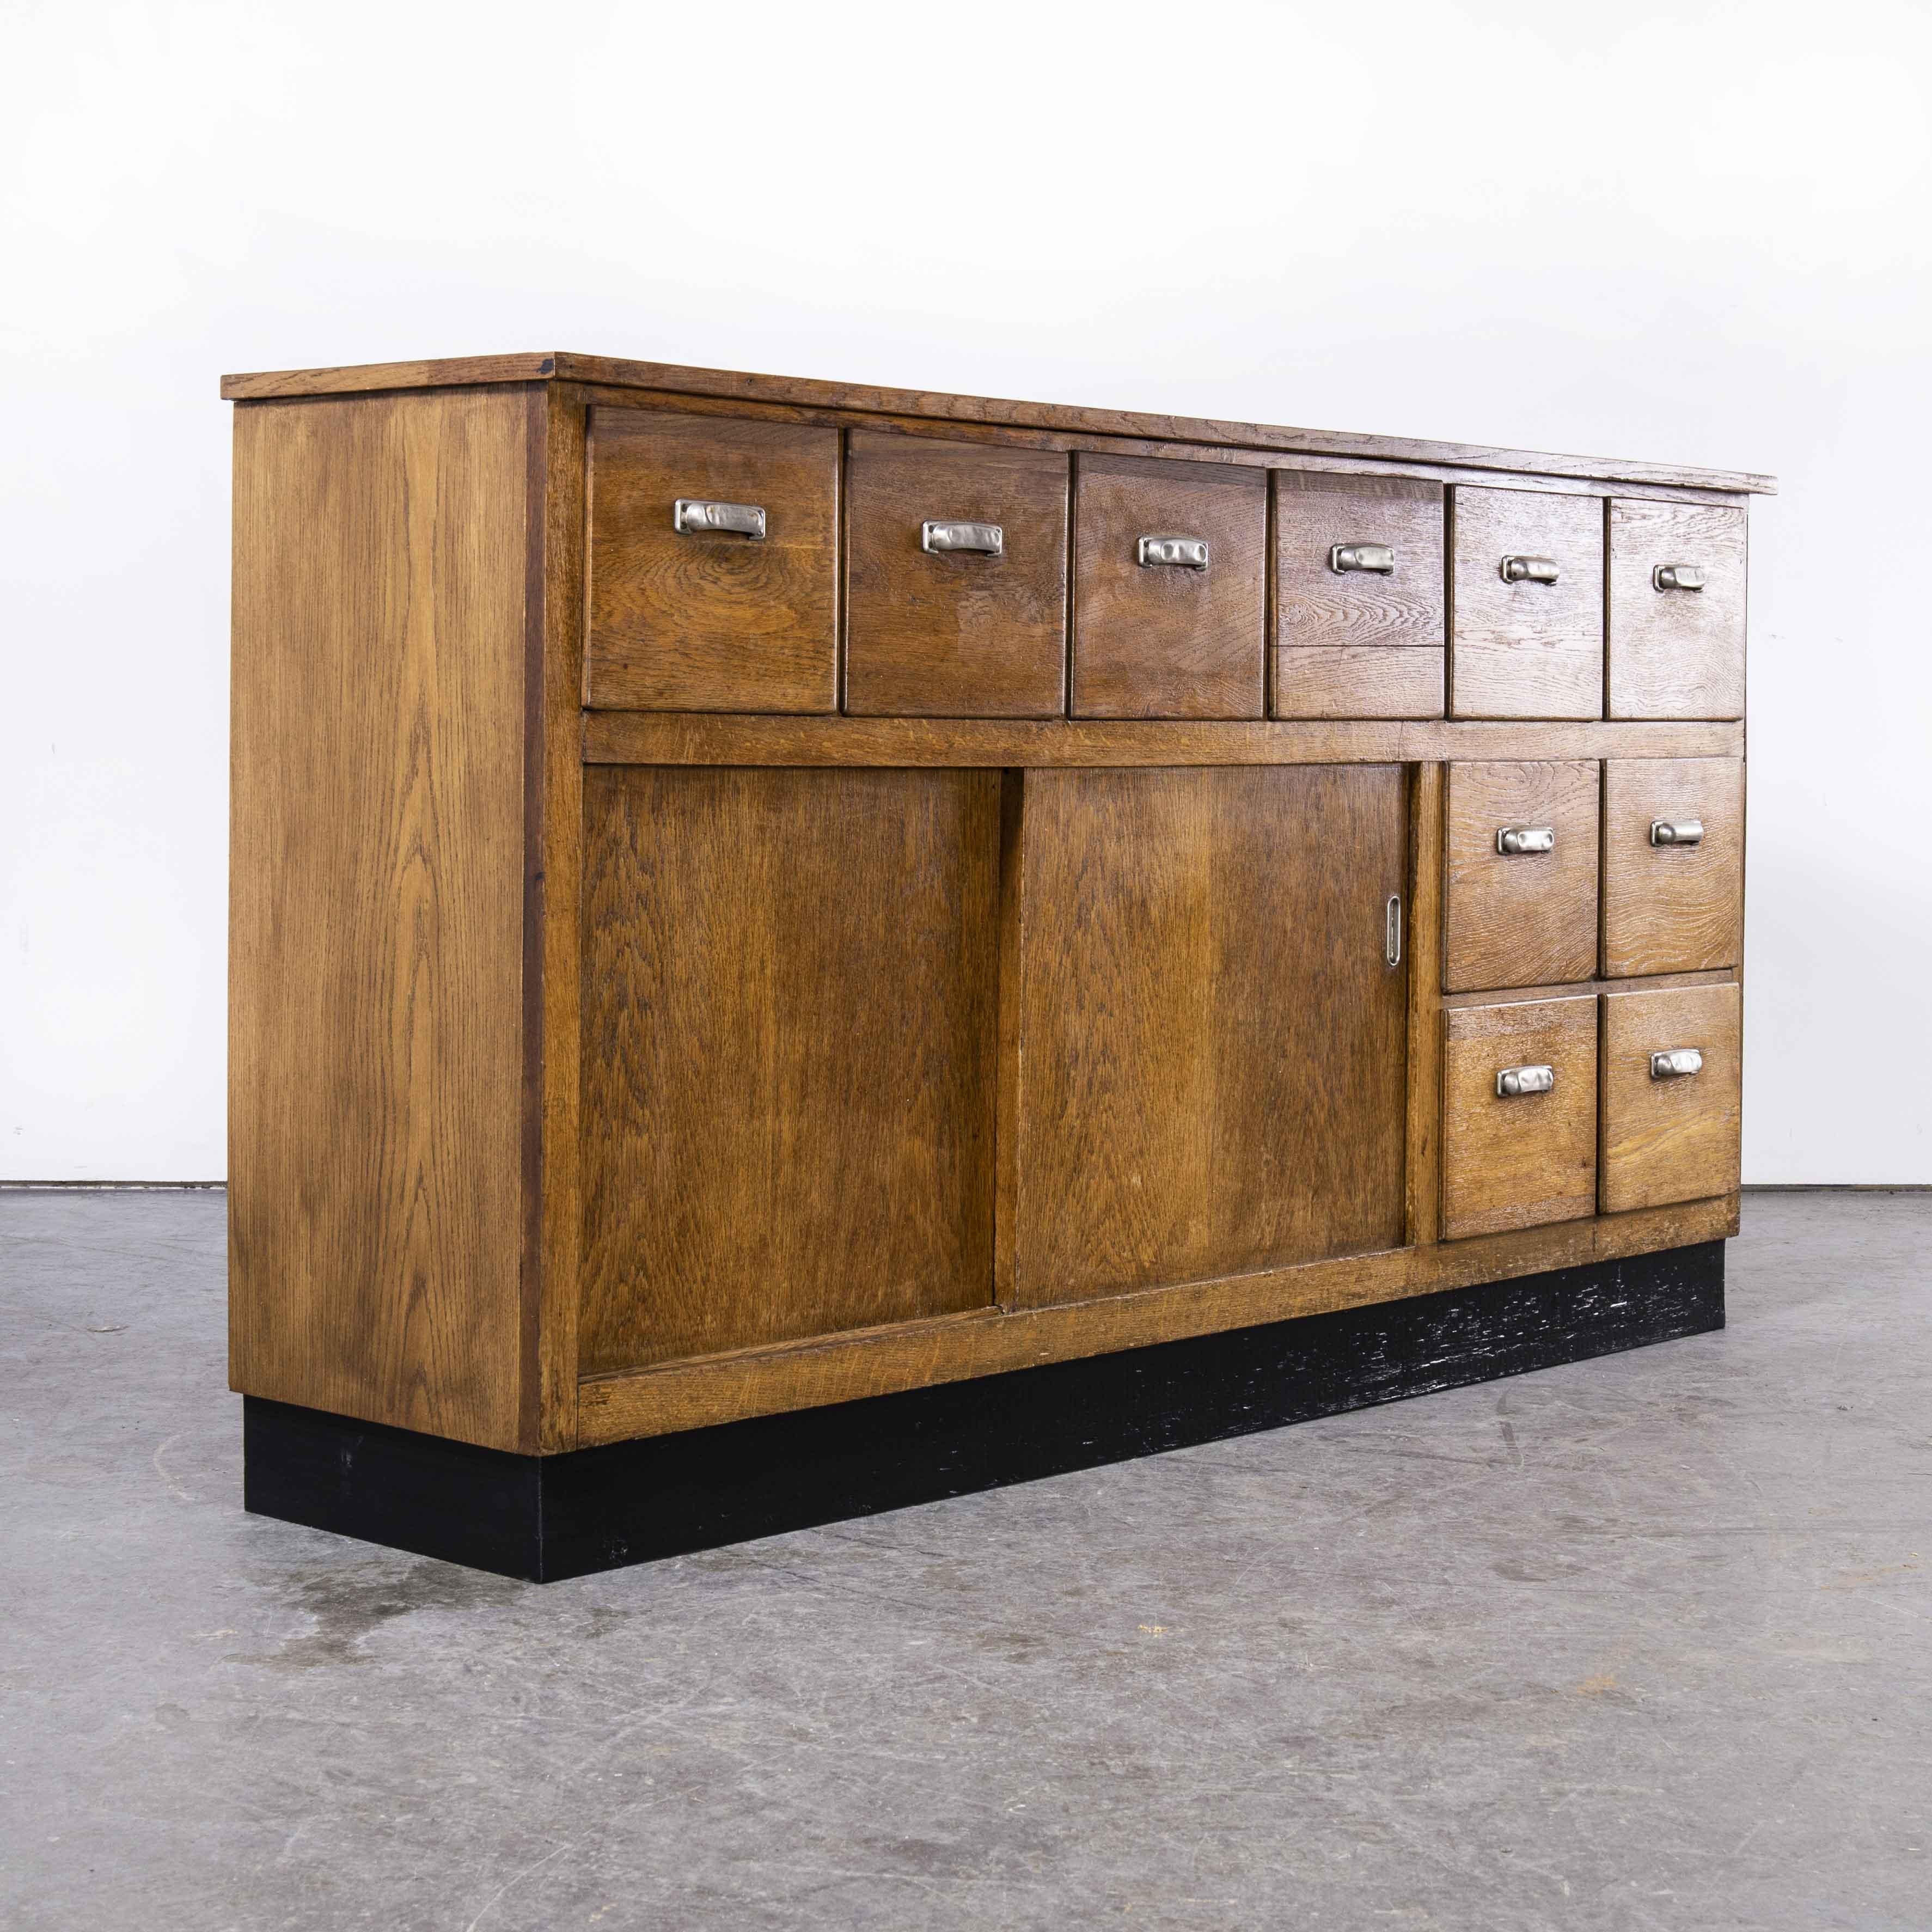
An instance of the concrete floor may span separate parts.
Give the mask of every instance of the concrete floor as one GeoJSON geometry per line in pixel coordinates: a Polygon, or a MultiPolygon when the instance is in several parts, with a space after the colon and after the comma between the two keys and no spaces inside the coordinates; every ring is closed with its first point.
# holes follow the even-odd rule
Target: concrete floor
{"type": "Polygon", "coordinates": [[[238,1400],[224,1392],[220,1196],[0,1194],[0,1923],[10,1928],[1912,1928],[1932,1922],[1932,1195],[1756,1196],[1732,1250],[1728,1332],[1148,1461],[542,1589],[243,1515],[238,1400]]]}

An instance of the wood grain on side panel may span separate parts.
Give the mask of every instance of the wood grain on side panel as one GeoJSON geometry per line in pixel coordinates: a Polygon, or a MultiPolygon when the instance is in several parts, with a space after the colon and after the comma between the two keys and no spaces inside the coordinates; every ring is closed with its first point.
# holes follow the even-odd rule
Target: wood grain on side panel
{"type": "Polygon", "coordinates": [[[1016,1276],[1017,1301],[1034,1305],[1395,1244],[1402,1235],[1406,978],[1384,960],[1386,898],[1405,888],[1407,788],[1399,766],[1032,773],[1027,778],[1016,1276]]]}
{"type": "Polygon", "coordinates": [[[1286,470],[1275,473],[1276,627],[1274,715],[1284,718],[1434,718],[1443,716],[1444,691],[1444,494],[1440,484],[1402,478],[1286,470]],[[1390,572],[1334,570],[1330,560],[1336,546],[1384,544],[1395,552],[1390,572]]]}
{"type": "Polygon", "coordinates": [[[500,1448],[531,1449],[522,1377],[524,866],[530,415],[524,392],[508,388],[250,406],[236,411],[230,995],[230,1336],[232,1385],[248,1394],[500,1448]]]}
{"type": "Polygon", "coordinates": [[[994,773],[607,768],[589,774],[586,802],[583,1008],[585,1239],[580,1348],[586,1373],[988,1305],[992,1294],[1000,778],[994,773]]]}

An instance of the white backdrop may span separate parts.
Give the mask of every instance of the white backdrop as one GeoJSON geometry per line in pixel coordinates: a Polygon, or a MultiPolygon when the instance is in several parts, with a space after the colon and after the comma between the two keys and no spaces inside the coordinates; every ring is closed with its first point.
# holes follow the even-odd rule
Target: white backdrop
{"type": "Polygon", "coordinates": [[[1926,450],[1932,449],[1932,11],[1919,4],[1430,4],[915,8],[747,4],[280,7],[14,2],[4,125],[4,695],[0,708],[0,1178],[216,1178],[222,1175],[228,413],[214,394],[220,371],[536,348],[1777,471],[1784,493],[1753,510],[1747,1180],[1930,1181],[1932,659],[1926,450]]]}

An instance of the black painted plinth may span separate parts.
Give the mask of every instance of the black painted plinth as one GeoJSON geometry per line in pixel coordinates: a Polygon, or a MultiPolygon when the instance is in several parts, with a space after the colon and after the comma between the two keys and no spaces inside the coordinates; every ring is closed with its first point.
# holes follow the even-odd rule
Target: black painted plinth
{"type": "Polygon", "coordinates": [[[863,1400],[539,1459],[491,1450],[252,1397],[244,1400],[245,1505],[250,1510],[514,1576],[550,1581],[1105,1464],[1716,1329],[1724,1326],[1724,1243],[1713,1242],[863,1400]]]}

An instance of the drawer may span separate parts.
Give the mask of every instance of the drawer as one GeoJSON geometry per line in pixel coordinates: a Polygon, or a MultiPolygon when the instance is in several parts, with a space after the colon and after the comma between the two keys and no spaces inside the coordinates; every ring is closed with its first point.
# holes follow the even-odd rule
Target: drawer
{"type": "Polygon", "coordinates": [[[1444,707],[1444,494],[1441,484],[1419,480],[1285,470],[1275,474],[1276,653],[1274,715],[1281,718],[1441,718],[1444,707]]]}
{"type": "Polygon", "coordinates": [[[1259,718],[1263,714],[1267,478],[1264,471],[1209,464],[1082,456],[1076,471],[1072,713],[1088,718],[1259,718]]]}
{"type": "Polygon", "coordinates": [[[1448,770],[1444,986],[1450,992],[1574,982],[1592,977],[1598,956],[1599,781],[1597,763],[1582,761],[1556,764],[1451,764],[1448,770]]]}
{"type": "Polygon", "coordinates": [[[1602,716],[1604,664],[1604,506],[1598,497],[1461,486],[1450,492],[1451,609],[1450,714],[1461,718],[1595,718],[1602,716]]]}
{"type": "Polygon", "coordinates": [[[1443,1233],[1451,1239],[1588,1216],[1596,1207],[1598,1137],[1598,1021],[1596,998],[1584,994],[1545,1000],[1466,1005],[1445,1009],[1442,1152],[1443,1233]]]}
{"type": "Polygon", "coordinates": [[[1061,716],[1065,706],[1069,461],[1066,455],[868,433],[853,433],[848,452],[846,710],[857,715],[1027,717],[1061,716]],[[932,525],[982,526],[980,531],[933,530],[932,525]],[[998,548],[945,548],[984,540],[998,548]]]}
{"type": "Polygon", "coordinates": [[[1604,891],[1603,971],[1606,977],[1625,977],[1735,967],[1742,959],[1744,770],[1740,760],[1714,759],[1609,760],[1604,767],[1603,846],[1604,891]]]}
{"type": "Polygon", "coordinates": [[[1603,997],[1601,1206],[1606,1214],[1728,1194],[1740,1183],[1741,997],[1736,982],[1682,988],[1609,993],[1603,997]],[[1696,1056],[1694,1071],[1686,1068],[1682,1055],[1696,1056]]]}
{"type": "Polygon", "coordinates": [[[1743,509],[1729,506],[1613,498],[1609,512],[1608,716],[1613,719],[1664,718],[1732,719],[1744,713],[1746,613],[1746,518],[1743,509]]]}
{"type": "Polygon", "coordinates": [[[824,712],[836,710],[836,550],[839,479],[838,434],[830,428],[602,406],[590,412],[587,700],[592,706],[767,712],[824,712]],[[678,511],[680,503],[734,506],[730,512],[678,511]],[[707,524],[752,521],[762,533],[707,524]]]}

